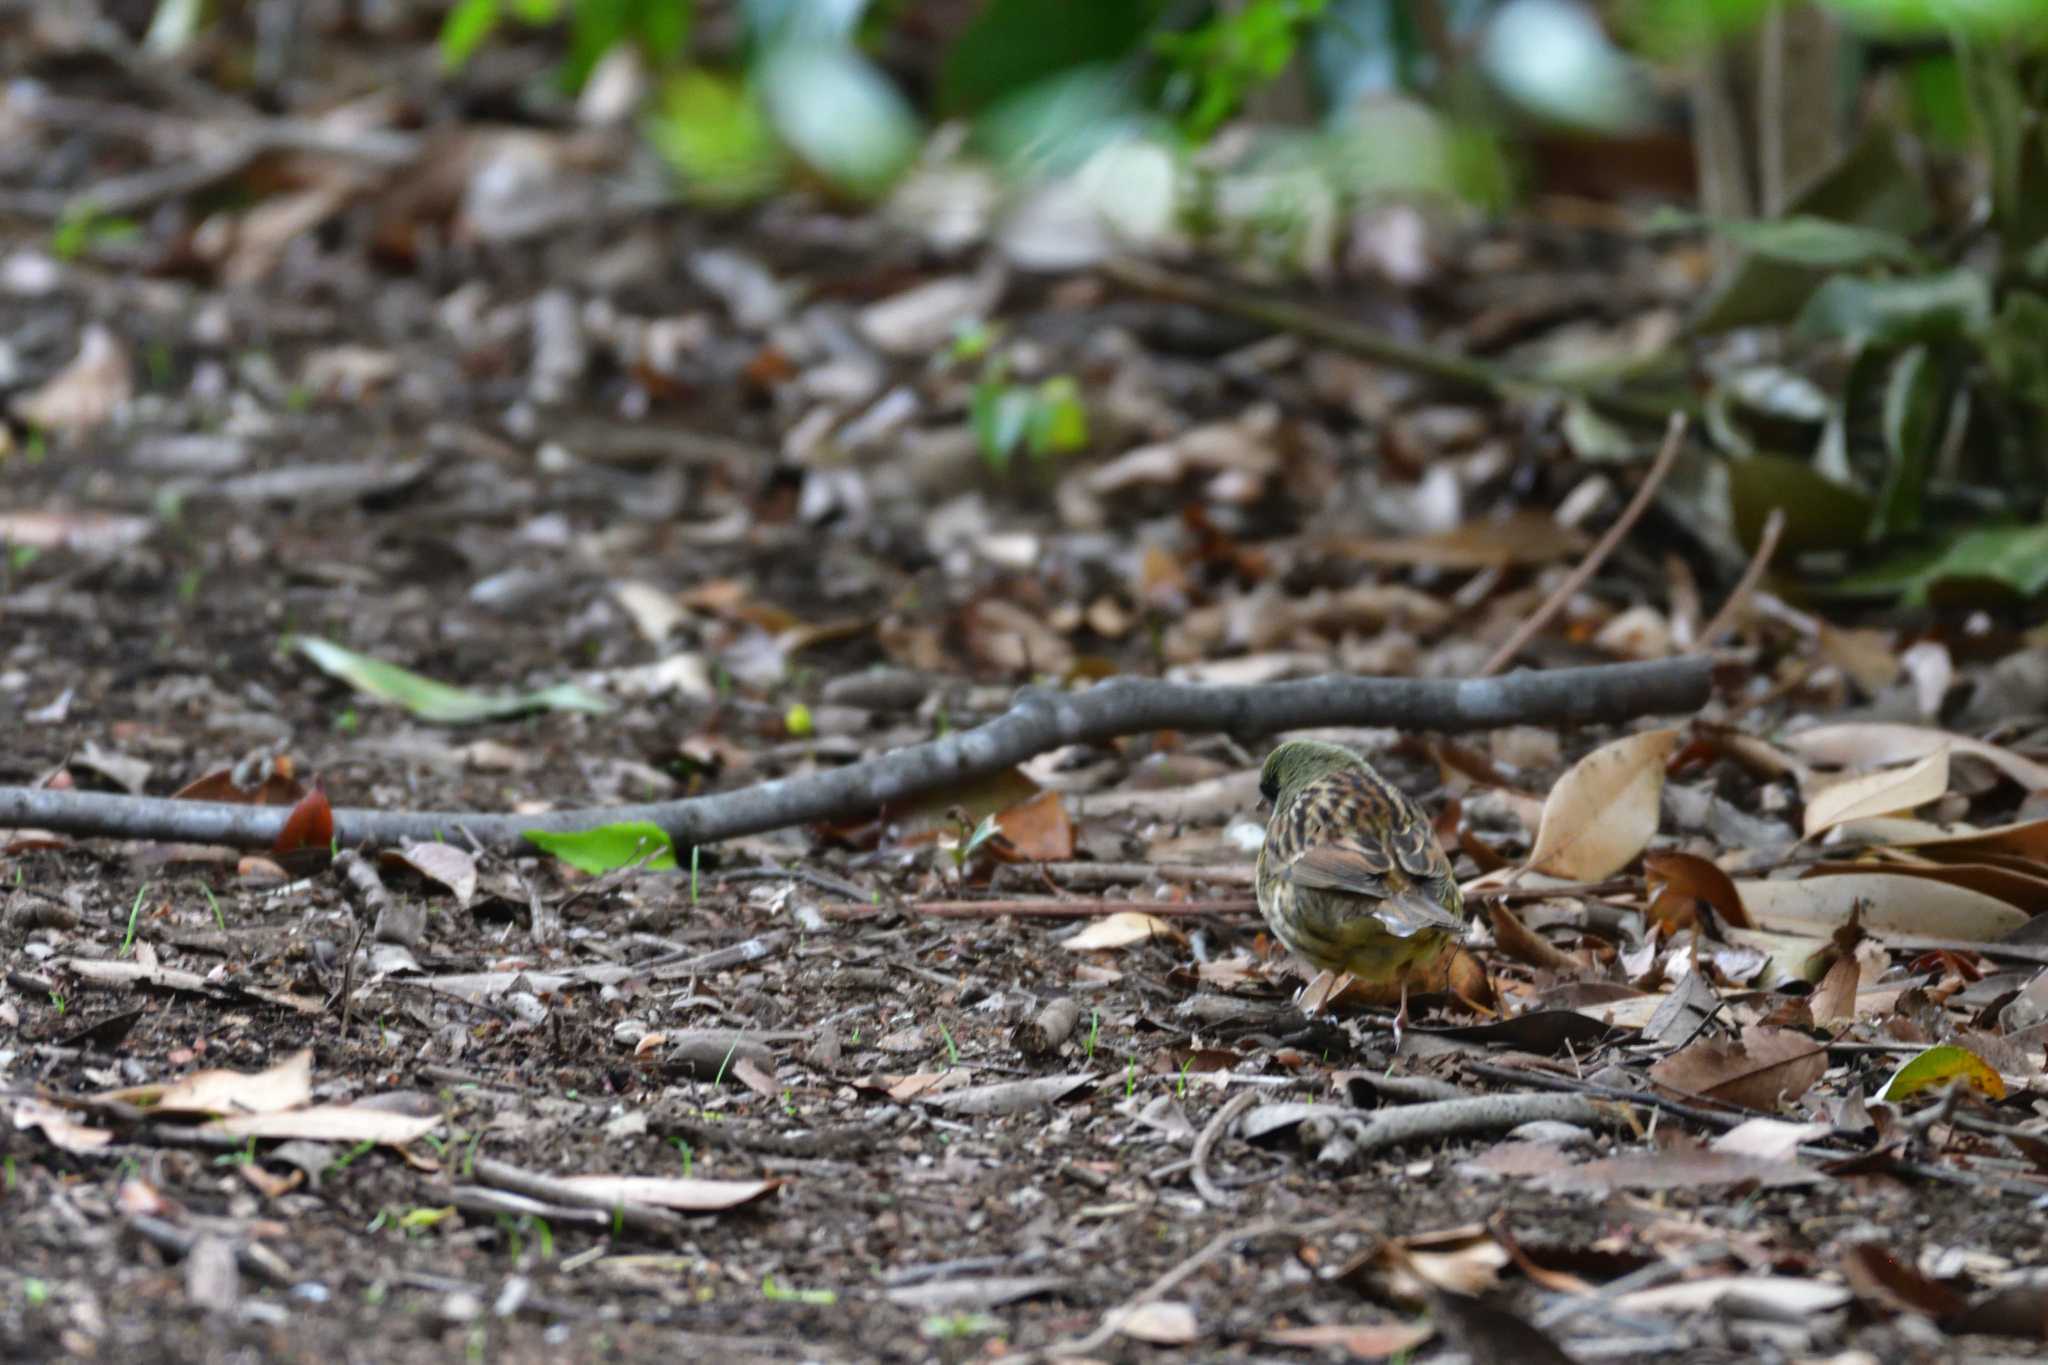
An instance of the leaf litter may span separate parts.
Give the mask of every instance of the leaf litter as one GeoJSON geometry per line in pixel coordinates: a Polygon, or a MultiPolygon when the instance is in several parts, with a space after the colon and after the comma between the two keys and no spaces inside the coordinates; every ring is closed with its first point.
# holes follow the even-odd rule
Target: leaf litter
{"type": "MultiPolygon", "coordinates": [[[[2048,1193],[2041,1117],[2048,740],[2037,715],[1959,721],[1951,699],[1992,683],[1991,646],[1862,615],[1815,615],[1758,591],[1715,643],[1724,685],[1699,717],[1553,729],[1422,760],[1385,732],[1343,732],[1447,821],[1476,925],[1460,972],[1417,993],[1402,1040],[1340,996],[1311,1019],[1245,901],[1247,850],[1224,833],[1255,808],[1259,749],[1245,737],[1154,732],[1051,752],[1011,778],[865,817],[691,850],[628,828],[551,863],[477,856],[457,830],[388,855],[415,873],[390,890],[425,926],[405,945],[333,875],[288,881],[206,849],[49,837],[7,844],[5,1070],[20,1352],[196,1349],[207,1329],[174,1309],[251,1310],[310,1354],[393,1340],[367,1288],[438,1309],[422,1329],[444,1351],[485,1322],[510,1353],[598,1314],[643,1351],[690,1333],[763,1354],[796,1335],[847,1358],[928,1358],[930,1314],[984,1312],[1007,1348],[1036,1349],[1090,1329],[1195,1352],[1265,1345],[1382,1356],[1495,1333],[1612,1346],[1606,1312],[1633,1314],[1683,1349],[1736,1332],[1816,1355],[1855,1333],[1897,1355],[1896,1317],[2040,1342],[2032,1204],[2048,1193]]],[[[360,806],[527,810],[718,790],[823,771],[1000,714],[1018,684],[1138,673],[1270,682],[1335,670],[1465,678],[1553,591],[1635,479],[1626,439],[1573,458],[1520,451],[1528,415],[1433,390],[1309,340],[1252,354],[1084,271],[1028,282],[979,257],[876,256],[848,214],[792,209],[694,253],[649,226],[571,228],[548,280],[498,260],[439,296],[399,288],[360,311],[332,299],[361,263],[258,240],[339,214],[323,178],[224,256],[165,257],[156,275],[0,298],[18,327],[48,310],[52,364],[12,410],[96,461],[9,466],[8,550],[10,781],[296,806],[305,772],[360,806]],[[1014,383],[987,410],[1087,407],[995,467],[973,427],[985,373],[947,357],[966,325],[1002,321],[1014,383]],[[227,432],[235,467],[155,500],[177,441],[227,432]],[[343,690],[273,652],[282,628],[343,690]],[[173,643],[111,667],[107,641],[173,643]]],[[[1678,652],[1728,578],[1691,570],[1691,589],[1622,559],[1573,593],[1525,662],[1678,652]]],[[[481,170],[514,148],[442,153],[474,198],[379,208],[378,253],[504,225],[481,170]]],[[[1456,275],[1474,293],[1548,282],[1545,247],[1507,232],[1470,243],[1507,268],[1456,275]]],[[[1612,272],[1646,314],[1673,270],[1633,256],[1612,272]]],[[[534,175],[566,175],[577,159],[542,137],[534,175]]]]}

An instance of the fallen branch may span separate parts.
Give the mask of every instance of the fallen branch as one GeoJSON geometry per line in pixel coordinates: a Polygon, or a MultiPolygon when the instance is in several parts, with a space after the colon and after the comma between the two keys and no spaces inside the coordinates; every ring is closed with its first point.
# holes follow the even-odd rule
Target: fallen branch
{"type": "MultiPolygon", "coordinates": [[[[1347,725],[1452,733],[1522,724],[1616,722],[1645,715],[1691,713],[1710,696],[1711,662],[1702,657],[1512,674],[1494,679],[1426,680],[1337,676],[1260,685],[1208,685],[1121,678],[1074,693],[1025,688],[1008,711],[983,725],[833,770],[776,780],[733,791],[673,801],[522,816],[346,809],[333,812],[337,840],[347,846],[442,839],[460,826],[480,846],[510,854],[537,854],[525,831],[574,832],[622,822],[653,822],[681,849],[821,820],[866,816],[900,807],[920,795],[994,773],[1056,748],[1163,730],[1221,732],[1248,738],[1294,729],[1347,725]]],[[[259,849],[273,846],[289,812],[286,808],[25,788],[0,788],[0,828],[33,828],[79,836],[181,841],[259,849]]]]}

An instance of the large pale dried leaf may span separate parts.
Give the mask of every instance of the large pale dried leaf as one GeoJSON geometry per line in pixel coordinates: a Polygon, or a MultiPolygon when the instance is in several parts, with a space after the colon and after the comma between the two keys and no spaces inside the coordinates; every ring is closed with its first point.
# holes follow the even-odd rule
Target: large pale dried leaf
{"type": "Polygon", "coordinates": [[[1547,798],[1529,864],[1534,870],[1565,878],[1597,881],[1622,868],[1640,852],[1657,829],[1665,764],[1680,737],[1677,729],[1665,728],[1643,732],[1605,745],[1584,757],[1562,776],[1547,798]]]}
{"type": "Polygon", "coordinates": [[[1137,1340],[1159,1345],[1187,1345],[1198,1339],[1199,1331],[1196,1316],[1191,1306],[1183,1302],[1155,1301],[1113,1311],[1112,1318],[1116,1332],[1137,1340]]]}
{"type": "Polygon", "coordinates": [[[1795,1030],[1752,1025],[1745,1028],[1739,1042],[1703,1038],[1659,1061],[1649,1072],[1655,1081],[1672,1089],[1768,1112],[1806,1092],[1827,1069],[1827,1048],[1795,1030]]]}
{"type": "Polygon", "coordinates": [[[1756,1316],[1779,1322],[1802,1322],[1813,1315],[1843,1307],[1852,1296],[1846,1288],[1818,1280],[1796,1276],[1749,1275],[1714,1277],[1630,1292],[1612,1301],[1617,1312],[1655,1314],[1706,1312],[1721,1308],[1733,1317],[1756,1316]]]}
{"type": "Polygon", "coordinates": [[[1274,1344],[1316,1350],[1335,1347],[1360,1360],[1380,1360],[1410,1352],[1434,1335],[1434,1328],[1426,1322],[1361,1324],[1335,1323],[1280,1329],[1267,1333],[1263,1339],[1274,1344]]]}
{"type": "Polygon", "coordinates": [[[36,390],[15,398],[11,407],[17,416],[33,425],[65,435],[78,435],[94,429],[113,416],[130,401],[133,394],[132,370],[125,345],[109,328],[96,322],[87,327],[76,358],[36,390]]]}
{"type": "Polygon", "coordinates": [[[412,1115],[360,1105],[325,1105],[272,1113],[231,1116],[217,1120],[209,1129],[239,1138],[341,1142],[372,1142],[402,1147],[440,1126],[444,1120],[438,1115],[412,1115]]]}
{"type": "Polygon", "coordinates": [[[477,890],[478,874],[474,855],[449,843],[412,842],[396,850],[389,850],[380,856],[380,862],[394,861],[412,869],[420,875],[447,888],[456,898],[459,907],[466,908],[477,890]]]}
{"type": "Polygon", "coordinates": [[[961,1313],[998,1307],[1067,1287],[1072,1281],[1061,1275],[1008,1276],[976,1276],[923,1282],[887,1290],[884,1296],[890,1303],[924,1313],[961,1313]]]}
{"type": "Polygon", "coordinates": [[[1805,870],[1804,876],[1858,875],[1879,871],[1949,883],[2004,901],[2032,917],[2048,913],[2048,866],[2043,866],[2038,875],[2000,864],[1967,862],[1959,863],[1933,862],[1914,858],[1909,854],[1887,849],[1875,860],[1814,864],[1805,870]]]}
{"type": "Polygon", "coordinates": [[[1928,857],[1946,860],[1972,860],[1978,855],[2001,854],[2048,864],[2048,819],[2039,819],[1965,832],[1947,832],[1889,841],[1913,848],[1928,857]]]}
{"type": "Polygon", "coordinates": [[[1076,1073],[1001,1082],[955,1090],[929,1101],[932,1106],[950,1113],[983,1116],[1025,1112],[1058,1102],[1096,1081],[1096,1073],[1076,1073]]]}
{"type": "Polygon", "coordinates": [[[1849,767],[1867,767],[1921,758],[1947,745],[1953,752],[1981,759],[2031,791],[2048,787],[2048,766],[1983,741],[1941,730],[1898,723],[1852,722],[1809,729],[1781,740],[1783,744],[1811,762],[1849,767]]]}
{"type": "Polygon", "coordinates": [[[305,1104],[311,1097],[311,1049],[302,1049],[272,1068],[252,1074],[220,1069],[195,1072],[173,1082],[131,1087],[101,1094],[99,1098],[147,1107],[157,1112],[201,1115],[269,1113],[305,1104]]]}
{"type": "Polygon", "coordinates": [[[1861,978],[1861,966],[1855,956],[1844,954],[1835,960],[1810,998],[1811,1012],[1816,1025],[1823,1027],[1854,1019],[1856,1010],[1856,994],[1861,978]]]}
{"type": "Polygon", "coordinates": [[[1945,794],[1949,784],[1949,748],[1942,745],[1911,764],[1839,780],[1813,793],[1806,802],[1803,832],[1808,839],[1846,822],[1912,810],[1945,794]]]}
{"type": "Polygon", "coordinates": [[[108,556],[146,541],[156,526],[149,517],[119,515],[102,511],[26,508],[0,513],[0,541],[10,546],[43,549],[64,549],[87,556],[108,556]]]}
{"type": "Polygon", "coordinates": [[[1079,931],[1060,942],[1069,951],[1105,950],[1154,941],[1179,941],[1183,936],[1170,922],[1160,917],[1136,911],[1124,911],[1092,921],[1079,931]]]}
{"type": "Polygon", "coordinates": [[[778,1179],[735,1180],[601,1174],[568,1176],[566,1183],[602,1199],[606,1204],[649,1205],[689,1212],[719,1212],[754,1202],[778,1189],[783,1182],[778,1179]]]}
{"type": "Polygon", "coordinates": [[[1802,1144],[1816,1141],[1834,1130],[1830,1124],[1818,1122],[1792,1122],[1766,1117],[1755,1117],[1747,1120],[1709,1142],[1710,1149],[1716,1152],[1771,1161],[1784,1161],[1794,1157],[1802,1144]]]}
{"type": "Polygon", "coordinates": [[[1820,877],[1795,881],[1741,881],[1736,884],[1757,926],[1768,931],[1826,937],[1848,922],[1852,911],[1860,909],[1862,926],[1871,933],[1923,935],[1983,942],[1999,940],[2027,921],[2028,916],[1999,900],[1964,887],[1910,876],[1881,872],[1820,877]]]}
{"type": "Polygon", "coordinates": [[[18,1130],[39,1128],[54,1146],[69,1152],[85,1155],[105,1146],[113,1140],[113,1132],[78,1123],[61,1107],[32,1096],[16,1096],[0,1101],[10,1108],[13,1127],[18,1130]]]}

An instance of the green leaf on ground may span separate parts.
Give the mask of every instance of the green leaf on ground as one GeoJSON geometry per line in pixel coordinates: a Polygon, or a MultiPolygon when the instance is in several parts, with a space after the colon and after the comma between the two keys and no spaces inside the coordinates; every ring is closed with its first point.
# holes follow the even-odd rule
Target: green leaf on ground
{"type": "Polygon", "coordinates": [[[608,701],[574,684],[563,684],[522,694],[483,694],[455,687],[317,637],[303,636],[296,638],[296,647],[323,671],[367,695],[398,704],[422,720],[453,725],[508,718],[539,711],[574,710],[601,714],[611,710],[608,701]]]}
{"type": "Polygon", "coordinates": [[[650,822],[621,822],[583,831],[560,833],[534,830],[522,831],[527,840],[580,870],[595,875],[635,866],[658,871],[676,870],[678,866],[674,845],[665,830],[650,822]]]}
{"type": "Polygon", "coordinates": [[[1754,549],[1772,509],[1783,509],[1786,518],[1782,542],[1785,554],[1858,547],[1864,543],[1871,520],[1871,500],[1862,492],[1830,479],[1804,461],[1777,455],[1757,454],[1728,461],[1727,470],[1731,518],[1739,539],[1747,549],[1754,549]]]}

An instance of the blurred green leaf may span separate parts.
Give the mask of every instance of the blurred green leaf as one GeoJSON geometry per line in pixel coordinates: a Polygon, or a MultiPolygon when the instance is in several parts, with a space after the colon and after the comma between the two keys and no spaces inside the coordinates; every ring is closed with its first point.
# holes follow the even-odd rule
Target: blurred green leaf
{"type": "Polygon", "coordinates": [[[1032,420],[1034,404],[1031,393],[998,377],[988,377],[976,384],[970,403],[970,424],[986,461],[997,471],[1006,469],[1018,445],[1024,438],[1032,420]]]}
{"type": "Polygon", "coordinates": [[[1908,240],[1894,232],[1826,219],[1807,214],[1794,214],[1777,220],[1717,219],[1666,208],[1654,215],[1646,227],[1653,231],[1677,228],[1707,228],[1761,258],[1823,269],[1856,268],[1876,263],[1921,267],[1924,259],[1908,240]]]}
{"type": "Polygon", "coordinates": [[[300,636],[296,646],[323,671],[367,695],[398,704],[423,721],[458,724],[508,718],[543,710],[570,710],[600,713],[610,711],[609,702],[573,684],[562,684],[528,693],[487,695],[452,686],[317,637],[300,636]]]}
{"type": "MultiPolygon", "coordinates": [[[[1789,205],[1789,214],[1878,230],[1907,241],[1925,230],[1933,217],[1921,179],[1901,158],[1894,133],[1880,127],[1789,205]]],[[[1784,322],[1792,319],[1827,277],[1821,269],[1773,260],[1752,253],[1708,296],[1692,326],[1703,335],[1745,326],[1784,322]]]]}
{"type": "Polygon", "coordinates": [[[2048,148],[2044,149],[2038,104],[2023,86],[2012,47],[1960,40],[1955,44],[1964,84],[1989,165],[1993,222],[2009,250],[2021,254],[2048,236],[2048,148]]]}
{"type": "Polygon", "coordinates": [[[1783,509],[1786,518],[1781,545],[1787,554],[1855,548],[1863,544],[1871,521],[1871,501],[1862,492],[1830,480],[1803,461],[1777,455],[1757,454],[1729,460],[1727,470],[1731,519],[1742,546],[1753,550],[1760,541],[1762,528],[1772,509],[1783,509]]]}
{"type": "Polygon", "coordinates": [[[921,134],[915,115],[892,83],[852,47],[839,44],[794,41],[776,47],[756,66],[755,83],[767,120],[795,155],[840,189],[863,197],[883,193],[915,156],[921,134]]]}
{"type": "Polygon", "coordinates": [[[453,72],[463,67],[495,29],[500,19],[500,0],[458,0],[445,17],[438,39],[438,50],[443,71],[453,72]]]}
{"type": "Polygon", "coordinates": [[[1020,178],[1050,178],[1076,171],[1107,145],[1139,136],[1158,121],[1145,114],[1128,73],[1106,64],[1073,69],[1009,96],[991,106],[975,123],[971,143],[1010,175],[1020,178]]]}
{"type": "Polygon", "coordinates": [[[1087,413],[1076,383],[1071,377],[1062,375],[1048,379],[1041,384],[1032,402],[1028,436],[1029,449],[1034,456],[1069,454],[1084,449],[1089,441],[1087,413]]]}
{"type": "Polygon", "coordinates": [[[944,117],[984,109],[1040,83],[1097,65],[1115,62],[1135,54],[1156,13],[1156,6],[1144,0],[990,0],[947,52],[939,79],[938,107],[944,117]]]}
{"type": "Polygon", "coordinates": [[[2048,413],[2048,300],[2036,293],[2016,289],[2009,293],[1997,318],[1980,338],[1987,369],[2009,398],[2048,413]]]}
{"type": "Polygon", "coordinates": [[[1899,593],[1907,605],[1921,605],[1934,598],[1958,604],[2018,596],[2031,599],[2048,587],[2048,523],[1960,530],[1934,549],[1918,548],[1899,552],[1884,563],[1840,581],[1833,587],[1844,594],[1899,593]]]}
{"type": "Polygon", "coordinates": [[[1876,280],[1842,274],[1827,281],[1810,298],[1798,319],[1797,330],[1807,338],[1843,341],[1859,346],[1889,346],[1962,338],[1987,326],[1991,316],[1991,291],[1987,277],[1974,270],[1963,268],[1939,274],[1876,280]]]}
{"type": "Polygon", "coordinates": [[[649,141],[696,198],[713,203],[738,203],[763,195],[780,184],[787,171],[787,157],[752,96],[739,82],[701,69],[682,71],[664,83],[658,106],[644,126],[649,141]]]}
{"type": "Polygon", "coordinates": [[[620,822],[585,831],[562,833],[533,830],[523,831],[524,838],[587,874],[599,875],[635,865],[649,870],[670,871],[678,868],[673,842],[663,828],[650,822],[620,822]]]}
{"type": "Polygon", "coordinates": [[[1927,346],[1914,346],[1899,356],[1893,365],[1883,398],[1882,427],[1888,461],[1872,528],[1875,535],[1891,535],[1918,529],[1921,518],[1921,496],[1936,447],[1942,438],[1947,414],[1947,386],[1939,364],[1927,346]]]}

